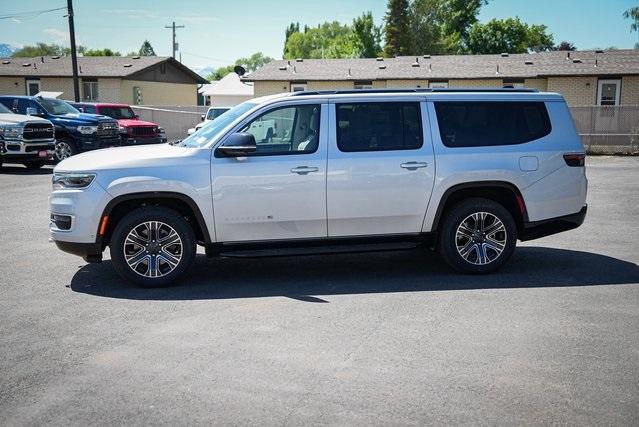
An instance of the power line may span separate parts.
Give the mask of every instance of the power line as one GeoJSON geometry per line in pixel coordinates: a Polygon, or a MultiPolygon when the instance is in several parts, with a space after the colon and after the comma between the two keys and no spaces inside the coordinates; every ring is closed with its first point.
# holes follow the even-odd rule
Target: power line
{"type": "Polygon", "coordinates": [[[68,7],[62,7],[58,8],[30,11],[21,12],[10,14],[0,15],[0,19],[7,19],[20,18],[25,19],[34,18],[43,14],[46,13],[62,10],[66,10],[68,7]]]}
{"type": "Polygon", "coordinates": [[[177,49],[176,38],[176,29],[182,28],[186,28],[182,25],[176,26],[175,21],[173,21],[171,26],[165,26],[165,28],[172,29],[172,56],[175,60],[175,54],[177,49]]]}

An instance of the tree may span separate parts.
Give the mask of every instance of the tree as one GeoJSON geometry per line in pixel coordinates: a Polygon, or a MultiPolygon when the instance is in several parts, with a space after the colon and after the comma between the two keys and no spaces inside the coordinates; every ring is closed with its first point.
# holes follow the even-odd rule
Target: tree
{"type": "Polygon", "coordinates": [[[285,40],[283,54],[285,58],[287,55],[286,46],[290,36],[295,33],[299,33],[299,22],[295,22],[297,23],[291,23],[285,30],[285,40]]]}
{"type": "Polygon", "coordinates": [[[314,28],[305,27],[303,32],[295,32],[290,35],[284,49],[285,54],[284,57],[288,59],[299,58],[352,58],[360,56],[360,42],[353,30],[349,25],[343,25],[336,21],[331,22],[326,22],[314,28]]]}
{"type": "Polygon", "coordinates": [[[571,43],[567,41],[562,41],[560,44],[555,47],[555,50],[562,51],[573,51],[577,50],[576,46],[571,43]]]}
{"type": "Polygon", "coordinates": [[[153,48],[148,40],[145,40],[141,46],[138,53],[139,56],[156,56],[156,54],[153,48]]]}
{"type": "Polygon", "coordinates": [[[544,25],[529,25],[523,22],[518,18],[508,18],[501,20],[493,19],[486,24],[476,23],[471,26],[468,36],[468,49],[470,53],[477,54],[496,54],[504,52],[513,53],[524,53],[531,50],[538,51],[544,51],[553,49],[554,45],[552,34],[547,33],[547,27],[544,25]]]}
{"type": "Polygon", "coordinates": [[[108,48],[104,48],[106,49],[88,49],[84,51],[83,55],[86,56],[121,56],[121,53],[117,51],[114,51],[108,48]]]}
{"type": "Polygon", "coordinates": [[[631,23],[631,32],[635,31],[639,32],[639,6],[635,6],[627,10],[623,13],[624,18],[629,19],[630,19],[634,22],[631,23]]]}
{"type": "Polygon", "coordinates": [[[228,74],[235,71],[234,70],[235,65],[240,65],[241,65],[245,68],[247,72],[251,72],[274,60],[273,58],[266,56],[261,52],[257,52],[246,58],[238,58],[233,65],[224,66],[217,69],[206,78],[210,81],[219,80],[228,74]]]}
{"type": "Polygon", "coordinates": [[[25,46],[20,49],[16,50],[12,55],[14,57],[25,57],[48,56],[56,56],[65,54],[65,49],[63,46],[55,44],[49,44],[41,42],[33,46],[29,45],[25,46]]]}
{"type": "Polygon", "coordinates": [[[353,31],[357,39],[359,51],[359,57],[371,58],[376,57],[381,53],[381,27],[374,25],[374,22],[372,12],[368,11],[353,20],[353,31]]]}
{"type": "Polygon", "coordinates": [[[408,0],[389,0],[385,21],[384,34],[385,32],[385,41],[384,54],[389,57],[411,54],[413,52],[412,45],[412,40],[410,32],[409,11],[409,7],[408,0]]]}

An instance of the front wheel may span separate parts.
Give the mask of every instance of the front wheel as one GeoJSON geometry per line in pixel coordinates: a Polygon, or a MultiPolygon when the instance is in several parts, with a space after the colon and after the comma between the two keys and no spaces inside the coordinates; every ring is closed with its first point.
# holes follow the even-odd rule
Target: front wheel
{"type": "Polygon", "coordinates": [[[196,251],[196,242],[193,230],[186,220],[175,211],[159,207],[143,207],[133,211],[120,220],[113,233],[110,243],[110,250],[112,261],[116,270],[123,278],[144,287],[159,287],[169,285],[184,275],[195,259],[196,251]]]}
{"type": "Polygon", "coordinates": [[[517,236],[517,228],[514,220],[509,211],[500,204],[491,200],[480,198],[472,198],[461,202],[448,211],[442,225],[438,240],[439,252],[447,263],[456,270],[466,273],[488,273],[496,270],[504,264],[514,252],[517,236]]]}
{"type": "Polygon", "coordinates": [[[59,162],[78,153],[78,149],[74,142],[67,139],[60,139],[55,142],[54,161],[59,162]]]}

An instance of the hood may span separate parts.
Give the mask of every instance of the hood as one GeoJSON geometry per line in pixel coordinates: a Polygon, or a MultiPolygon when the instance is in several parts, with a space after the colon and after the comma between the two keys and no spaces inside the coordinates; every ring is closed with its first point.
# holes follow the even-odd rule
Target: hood
{"type": "Polygon", "coordinates": [[[126,127],[143,127],[141,126],[150,127],[158,127],[158,125],[154,123],[141,120],[133,119],[117,119],[119,126],[126,127]]]}
{"type": "Polygon", "coordinates": [[[68,113],[70,114],[51,116],[52,119],[61,124],[66,123],[70,125],[84,124],[89,125],[96,125],[101,122],[106,121],[115,121],[109,117],[103,115],[99,115],[86,113],[68,113]]]}
{"type": "Polygon", "coordinates": [[[49,123],[49,121],[45,119],[35,116],[30,116],[17,114],[7,113],[0,113],[0,124],[11,124],[34,123],[49,123]]]}
{"type": "Polygon", "coordinates": [[[66,159],[59,163],[54,170],[58,172],[90,172],[103,170],[126,169],[132,169],[131,175],[144,168],[153,168],[174,166],[179,165],[187,168],[189,164],[189,158],[203,151],[209,152],[206,156],[210,155],[210,151],[184,147],[172,146],[168,144],[154,144],[148,145],[110,148],[85,152],[66,159]]]}

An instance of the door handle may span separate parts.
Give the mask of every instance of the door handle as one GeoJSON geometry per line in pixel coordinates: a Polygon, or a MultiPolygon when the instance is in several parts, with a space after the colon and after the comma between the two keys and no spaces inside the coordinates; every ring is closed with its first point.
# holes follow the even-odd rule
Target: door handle
{"type": "Polygon", "coordinates": [[[299,167],[292,168],[290,172],[303,175],[313,172],[315,172],[319,171],[319,167],[298,166],[299,167]]]}
{"type": "Polygon", "coordinates": [[[400,167],[406,169],[411,170],[415,170],[419,168],[423,168],[428,166],[426,162],[422,162],[410,161],[412,162],[407,162],[400,164],[400,167]]]}

